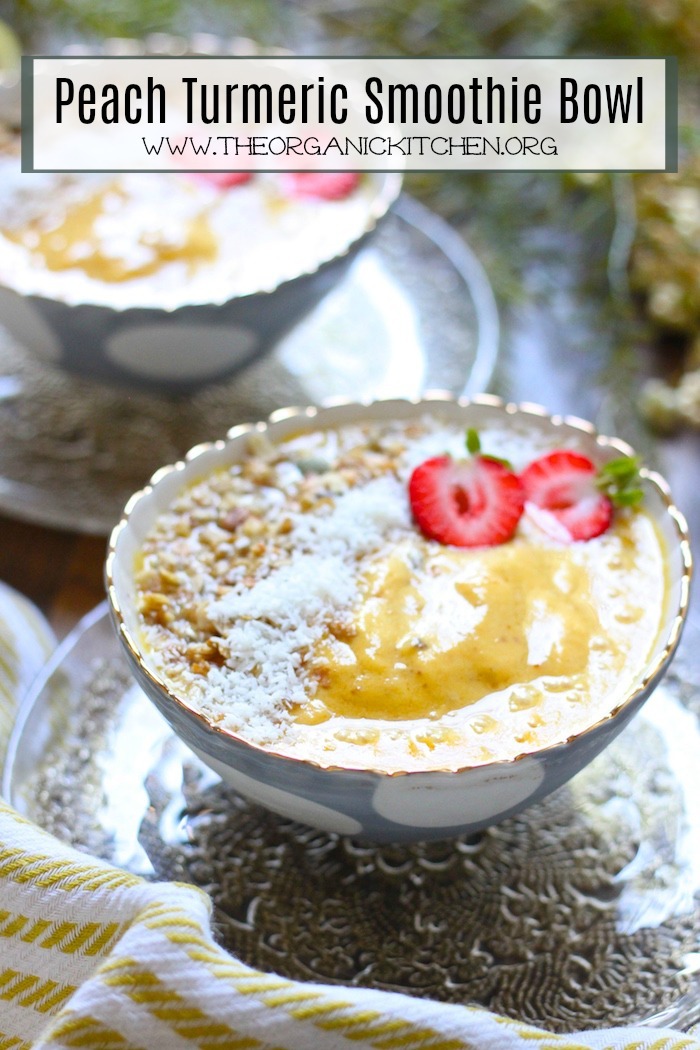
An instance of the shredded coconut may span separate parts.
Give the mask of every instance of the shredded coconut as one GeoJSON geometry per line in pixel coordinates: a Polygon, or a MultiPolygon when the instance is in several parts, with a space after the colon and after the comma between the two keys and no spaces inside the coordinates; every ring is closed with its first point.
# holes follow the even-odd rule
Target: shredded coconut
{"type": "Polygon", "coordinates": [[[290,560],[248,589],[239,581],[226,596],[208,606],[208,618],[221,633],[230,656],[226,667],[236,671],[235,681],[228,672],[215,667],[208,676],[205,706],[213,715],[224,713],[227,724],[246,725],[247,730],[275,737],[275,727],[284,719],[290,703],[303,703],[312,686],[302,673],[303,657],[324,636],[328,623],[341,613],[350,611],[357,598],[357,567],[360,558],[379,551],[400,528],[408,528],[410,516],[403,486],[393,477],[381,477],[341,495],[331,512],[322,517],[301,514],[292,516],[296,546],[290,560]]]}
{"type": "Polygon", "coordinates": [[[74,174],[37,174],[28,189],[15,156],[0,156],[3,214],[0,232],[0,280],[22,294],[38,294],[70,303],[96,303],[121,309],[128,307],[174,308],[187,303],[223,302],[235,296],[273,289],[280,283],[315,269],[324,261],[343,253],[367,228],[379,184],[374,177],[365,178],[354,192],[337,201],[285,197],[275,175],[258,174],[248,183],[223,193],[178,173],[127,173],[117,176],[74,174]],[[39,247],[39,234],[59,228],[92,194],[101,199],[101,212],[92,223],[88,236],[65,246],[65,266],[49,266],[39,247]],[[82,265],[92,257],[118,262],[130,276],[125,279],[101,279],[82,265]],[[201,237],[211,238],[213,256],[199,254],[201,237]],[[188,237],[201,225],[200,233],[188,249],[188,237]]]}

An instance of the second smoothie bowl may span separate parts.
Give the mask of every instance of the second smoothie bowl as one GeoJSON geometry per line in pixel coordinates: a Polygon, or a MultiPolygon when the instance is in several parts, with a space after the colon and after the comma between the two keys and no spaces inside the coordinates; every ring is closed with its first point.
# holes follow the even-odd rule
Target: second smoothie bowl
{"type": "Polygon", "coordinates": [[[378,841],[408,842],[476,831],[542,798],[578,772],[620,732],[655,687],[676,648],[686,611],[691,567],[686,527],[661,477],[636,465],[628,445],[600,436],[585,422],[551,417],[535,406],[513,406],[485,396],[469,402],[441,398],[279,411],[266,423],[234,428],[225,440],[196,448],[180,463],[163,469],[130,501],[111,539],[106,572],[112,616],[140,684],[183,740],[241,793],[286,816],[336,832],[378,841]]]}
{"type": "Polygon", "coordinates": [[[164,392],[185,392],[228,375],[270,347],[336,285],[394,203],[401,187],[401,176],[306,172],[285,175],[171,171],[106,175],[75,173],[22,175],[14,143],[3,143],[0,135],[0,179],[5,213],[0,226],[0,306],[3,324],[31,351],[75,374],[164,392]]]}

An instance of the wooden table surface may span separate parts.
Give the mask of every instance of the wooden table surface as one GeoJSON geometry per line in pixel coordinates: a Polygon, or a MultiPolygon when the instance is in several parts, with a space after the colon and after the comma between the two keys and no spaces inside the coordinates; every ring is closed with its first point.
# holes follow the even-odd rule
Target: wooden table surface
{"type": "Polygon", "coordinates": [[[104,598],[103,570],[106,544],[104,537],[84,536],[24,523],[0,515],[0,579],[26,595],[44,612],[58,637],[62,639],[80,618],[104,598]]]}

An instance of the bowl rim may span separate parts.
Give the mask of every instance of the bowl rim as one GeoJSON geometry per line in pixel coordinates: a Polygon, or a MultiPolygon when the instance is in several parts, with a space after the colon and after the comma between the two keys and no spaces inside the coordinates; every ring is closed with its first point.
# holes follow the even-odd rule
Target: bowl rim
{"type": "Polygon", "coordinates": [[[419,398],[355,399],[335,399],[304,407],[293,406],[277,409],[264,421],[236,425],[229,429],[225,438],[195,445],[179,461],[159,468],[145,485],[131,496],[109,537],[105,565],[105,582],[110,613],[120,639],[131,659],[150,684],[189,719],[196,719],[205,730],[265,756],[323,772],[334,772],[377,777],[419,777],[438,774],[454,776],[477,769],[503,771],[528,758],[538,758],[588,736],[616,719],[642,699],[649,686],[664,670],[677,648],[688,611],[693,564],[687,520],[673,501],[669,485],[659,472],[645,467],[640,468],[641,478],[657,492],[675,531],[682,570],[678,584],[679,599],[675,610],[668,610],[671,618],[663,648],[653,660],[648,658],[642,678],[617,705],[593,723],[561,740],[506,758],[449,769],[435,766],[422,769],[388,771],[370,767],[336,765],[288,754],[248,740],[238,732],[222,728],[186,702],[148,665],[125,623],[114,578],[120,537],[128,527],[135,507],[150,496],[161,481],[211,451],[219,452],[251,433],[263,434],[279,422],[297,418],[311,424],[331,409],[370,409],[376,406],[407,405],[417,412],[446,404],[462,409],[479,406],[501,410],[505,415],[534,417],[556,428],[560,427],[583,433],[602,449],[628,456],[635,454],[633,448],[622,439],[600,434],[594,424],[577,416],[551,413],[541,405],[529,401],[511,402],[495,395],[484,394],[471,397],[456,397],[444,391],[429,391],[419,398]]]}
{"type": "MultiPolygon", "coordinates": [[[[165,305],[156,303],[130,304],[116,304],[94,299],[70,299],[41,292],[24,291],[0,278],[0,289],[14,293],[23,299],[31,299],[68,308],[91,307],[119,315],[134,310],[162,313],[170,316],[184,309],[215,307],[219,308],[235,302],[246,302],[257,296],[268,296],[302,278],[310,277],[343,260],[373,232],[400,196],[403,184],[403,172],[367,171],[360,174],[378,181],[378,189],[371,196],[369,211],[364,224],[336,254],[319,259],[316,264],[279,280],[271,286],[252,290],[241,295],[222,295],[213,299],[183,301],[165,305]]],[[[83,57],[109,56],[128,57],[147,55],[174,57],[220,55],[233,57],[252,56],[262,59],[294,54],[286,48],[261,46],[258,42],[239,34],[228,36],[199,32],[184,35],[167,32],[152,32],[144,38],[109,37],[96,47],[80,44],[68,44],[61,49],[61,55],[83,57]]],[[[173,174],[187,174],[174,168],[173,174]]]]}
{"type": "MultiPolygon", "coordinates": [[[[54,304],[66,309],[90,308],[104,311],[108,314],[122,315],[130,311],[148,312],[172,316],[183,310],[221,308],[234,303],[247,303],[260,296],[268,297],[304,278],[310,278],[347,259],[378,227],[400,195],[404,176],[399,172],[363,172],[362,176],[376,183],[375,192],[369,194],[369,208],[364,222],[336,254],[322,256],[315,264],[279,279],[273,284],[238,294],[224,292],[213,298],[179,300],[174,296],[174,302],[159,303],[150,299],[140,303],[113,303],[97,297],[70,297],[70,287],[61,294],[53,295],[43,291],[24,290],[11,281],[12,274],[0,276],[0,290],[13,293],[22,299],[54,304]]],[[[173,168],[173,172],[152,173],[185,177],[186,173],[173,168]]],[[[0,231],[0,245],[7,242],[0,231]]],[[[181,287],[186,295],[187,282],[181,287]]],[[[121,171],[116,177],[129,174],[121,171]]],[[[100,285],[100,281],[94,281],[96,287],[100,285]]]]}

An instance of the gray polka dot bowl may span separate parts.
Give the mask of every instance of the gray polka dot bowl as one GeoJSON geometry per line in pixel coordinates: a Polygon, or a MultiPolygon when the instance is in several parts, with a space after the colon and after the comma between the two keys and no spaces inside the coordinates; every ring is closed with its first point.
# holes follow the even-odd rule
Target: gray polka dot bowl
{"type": "MultiPolygon", "coordinates": [[[[281,272],[273,250],[269,258],[269,278],[240,294],[231,294],[221,276],[209,289],[201,278],[194,296],[186,276],[182,278],[182,287],[170,288],[166,297],[156,288],[150,300],[142,295],[129,302],[129,281],[114,284],[93,282],[87,291],[78,269],[53,273],[17,255],[17,247],[0,235],[0,319],[21,345],[64,370],[101,381],[168,393],[184,393],[228,376],[272,345],[323,298],[343,277],[359,250],[368,242],[400,192],[401,178],[398,174],[363,175],[360,187],[364,204],[343,227],[343,236],[322,241],[318,253],[305,249],[303,265],[295,269],[293,240],[286,249],[284,268],[281,272]]],[[[216,230],[216,235],[232,243],[237,236],[237,229],[216,230]]],[[[249,229],[241,240],[242,252],[252,235],[249,229]]],[[[163,216],[167,226],[168,202],[163,201],[163,216]]],[[[24,176],[23,180],[47,178],[41,175],[24,176]]],[[[21,192],[26,194],[26,183],[19,182],[21,192]]]]}
{"type": "Polygon", "coordinates": [[[678,644],[687,609],[692,560],[685,521],[672,502],[666,483],[657,473],[641,468],[644,506],[665,551],[667,575],[660,629],[647,658],[641,656],[620,702],[593,723],[572,731],[565,715],[564,728],[542,746],[524,744],[522,752],[485,760],[483,764],[430,768],[430,758],[417,770],[384,772],[376,768],[334,764],[331,754],[327,765],[303,757],[292,757],[251,743],[211,721],[161,677],[143,639],[137,606],[137,564],[143,541],[158,516],[169,509],[183,488],[214,470],[240,461],[245,456],[251,430],[265,434],[273,441],[308,430],[335,427],[359,421],[413,420],[428,415],[465,428],[482,429],[490,425],[523,428],[551,446],[576,448],[599,464],[632,451],[623,442],[598,435],[591,425],[579,419],[550,416],[538,406],[508,404],[486,395],[469,402],[438,395],[415,402],[399,400],[277,411],[264,425],[235,427],[224,441],[196,447],[183,461],[158,471],[148,486],[132,497],[110,539],[106,576],[111,615],[138,682],[176,732],[197,755],[243,795],[283,815],[320,828],[376,842],[407,842],[447,838],[477,831],[527,807],[568,781],[620,733],[660,681],[678,644]]]}

